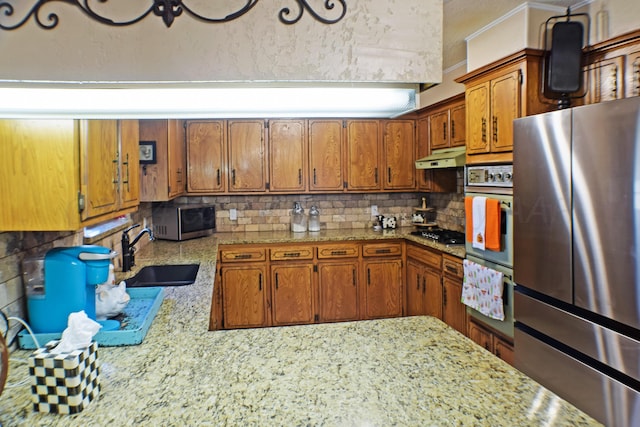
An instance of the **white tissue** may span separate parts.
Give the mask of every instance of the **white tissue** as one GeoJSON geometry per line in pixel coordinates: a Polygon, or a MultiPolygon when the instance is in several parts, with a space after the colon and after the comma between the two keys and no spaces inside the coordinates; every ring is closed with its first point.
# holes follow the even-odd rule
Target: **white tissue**
{"type": "Polygon", "coordinates": [[[68,327],[63,331],[61,339],[57,346],[50,350],[50,353],[58,354],[63,353],[68,353],[80,349],[88,347],[91,343],[93,336],[102,328],[100,324],[90,319],[82,309],[82,311],[69,314],[68,327]]]}

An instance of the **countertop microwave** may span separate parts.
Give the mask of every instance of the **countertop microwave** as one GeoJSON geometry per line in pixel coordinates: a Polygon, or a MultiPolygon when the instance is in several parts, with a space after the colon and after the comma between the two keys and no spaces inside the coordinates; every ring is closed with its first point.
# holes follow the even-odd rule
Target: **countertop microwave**
{"type": "Polygon", "coordinates": [[[163,205],[155,206],[152,210],[154,236],[159,239],[180,241],[210,235],[215,231],[216,227],[215,206],[208,204],[177,204],[173,205],[163,205]]]}

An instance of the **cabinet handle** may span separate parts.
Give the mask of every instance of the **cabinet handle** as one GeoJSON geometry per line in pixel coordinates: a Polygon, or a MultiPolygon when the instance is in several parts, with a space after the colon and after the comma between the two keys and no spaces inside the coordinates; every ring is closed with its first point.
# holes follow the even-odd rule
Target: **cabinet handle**
{"type": "Polygon", "coordinates": [[[221,185],[221,173],[220,169],[217,169],[217,184],[218,186],[221,185]]]}
{"type": "Polygon", "coordinates": [[[279,286],[278,274],[279,273],[275,273],[275,285],[277,291],[279,286]]]}
{"type": "Polygon", "coordinates": [[[636,79],[635,94],[636,96],[640,95],[640,60],[637,60],[633,65],[634,69],[635,81],[636,79]]]}
{"type": "Polygon", "coordinates": [[[127,152],[125,161],[123,163],[124,166],[126,166],[126,177],[124,181],[122,181],[122,183],[127,185],[127,191],[130,191],[129,174],[129,155],[127,152]]]}
{"type": "Polygon", "coordinates": [[[392,181],[391,169],[389,166],[388,171],[388,183],[390,184],[392,181]]]}
{"type": "Polygon", "coordinates": [[[301,253],[299,252],[287,252],[282,255],[285,257],[300,257],[301,255],[301,253]]]}
{"type": "Polygon", "coordinates": [[[374,253],[381,254],[391,253],[391,249],[385,248],[387,249],[376,249],[374,253]]]}
{"type": "Polygon", "coordinates": [[[298,169],[298,180],[300,186],[302,183],[302,170],[300,169],[298,169]]]}
{"type": "Polygon", "coordinates": [[[116,158],[112,160],[112,162],[114,166],[114,176],[112,180],[113,185],[114,184],[118,184],[119,180],[118,178],[119,176],[118,165],[119,159],[119,155],[117,151],[116,154],[116,158]]]}
{"type": "Polygon", "coordinates": [[[235,169],[232,169],[232,185],[234,185],[235,187],[236,181],[236,174],[235,169]]]}
{"type": "Polygon", "coordinates": [[[234,259],[248,259],[252,258],[252,255],[250,254],[235,254],[234,257],[234,259]]]}
{"type": "Polygon", "coordinates": [[[419,274],[416,274],[417,290],[421,289],[420,288],[420,278],[419,274]]]}
{"type": "Polygon", "coordinates": [[[331,255],[346,255],[347,253],[347,251],[345,250],[333,250],[332,252],[331,250],[331,255]]]}
{"type": "Polygon", "coordinates": [[[617,73],[618,69],[617,66],[612,68],[612,72],[610,78],[611,78],[612,94],[611,92],[612,99],[617,99],[617,73]]]}
{"type": "Polygon", "coordinates": [[[499,349],[497,349],[496,348],[495,353],[498,358],[501,358],[501,354],[499,349]]]}
{"type": "Polygon", "coordinates": [[[443,303],[445,307],[447,304],[447,289],[445,288],[443,288],[443,303]]]}
{"type": "Polygon", "coordinates": [[[498,141],[498,118],[497,116],[493,116],[493,141],[496,142],[498,141]]]}
{"type": "Polygon", "coordinates": [[[367,282],[369,286],[371,283],[371,279],[370,268],[367,268],[367,282]]]}
{"type": "Polygon", "coordinates": [[[182,182],[182,170],[183,169],[179,168],[176,173],[177,173],[177,182],[182,182]]]}
{"type": "Polygon", "coordinates": [[[451,120],[451,138],[454,139],[455,139],[455,124],[454,120],[451,120]]]}
{"type": "Polygon", "coordinates": [[[375,178],[375,182],[377,185],[378,181],[378,169],[376,166],[374,173],[375,178]]]}
{"type": "Polygon", "coordinates": [[[482,136],[481,138],[483,143],[485,143],[487,142],[486,137],[486,118],[483,117],[482,120],[482,136]]]}
{"type": "Polygon", "coordinates": [[[353,286],[356,286],[357,284],[356,271],[354,268],[352,271],[352,280],[353,286]]]}
{"type": "Polygon", "coordinates": [[[260,273],[259,276],[259,291],[262,291],[262,273],[260,273]]]}
{"type": "Polygon", "coordinates": [[[443,133],[443,141],[446,141],[447,137],[446,121],[442,123],[443,133]]]}
{"type": "Polygon", "coordinates": [[[450,272],[454,274],[458,274],[458,271],[456,267],[450,265],[446,265],[445,268],[450,272]]]}
{"type": "Polygon", "coordinates": [[[484,347],[488,352],[489,348],[489,344],[486,340],[484,343],[484,347]]]}
{"type": "Polygon", "coordinates": [[[316,168],[313,168],[313,182],[315,186],[317,183],[316,168]]]}
{"type": "Polygon", "coordinates": [[[423,294],[426,293],[426,277],[423,277],[422,284],[423,290],[423,294]]]}

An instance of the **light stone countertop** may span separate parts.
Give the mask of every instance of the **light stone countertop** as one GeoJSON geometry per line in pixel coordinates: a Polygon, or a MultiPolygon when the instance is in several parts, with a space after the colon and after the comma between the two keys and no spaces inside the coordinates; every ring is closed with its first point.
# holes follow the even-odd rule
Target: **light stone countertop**
{"type": "MultiPolygon", "coordinates": [[[[0,400],[0,425],[5,426],[279,426],[310,425],[335,426],[450,426],[594,426],[598,423],[440,321],[430,317],[412,317],[331,324],[207,332],[215,272],[215,253],[219,243],[286,242],[286,233],[232,233],[183,242],[154,241],[137,253],[137,268],[151,264],[200,262],[200,269],[194,285],[165,288],[164,301],[144,341],[136,346],[99,348],[102,388],[99,397],[82,412],[74,416],[42,414],[33,411],[29,385],[5,388],[0,400]]],[[[8,383],[13,384],[28,377],[27,365],[15,360],[26,360],[30,351],[18,351],[12,354],[8,383]]],[[[325,232],[323,236],[296,236],[296,239],[333,240],[339,233],[325,232]]]]}

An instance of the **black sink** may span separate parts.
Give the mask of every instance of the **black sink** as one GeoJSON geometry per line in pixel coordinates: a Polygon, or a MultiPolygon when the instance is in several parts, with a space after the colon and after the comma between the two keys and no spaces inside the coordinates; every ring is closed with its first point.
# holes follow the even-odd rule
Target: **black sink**
{"type": "Polygon", "coordinates": [[[140,287],[173,286],[179,286],[188,285],[194,283],[199,269],[199,264],[187,264],[183,265],[159,265],[143,267],[135,276],[125,280],[127,288],[140,287]]]}

